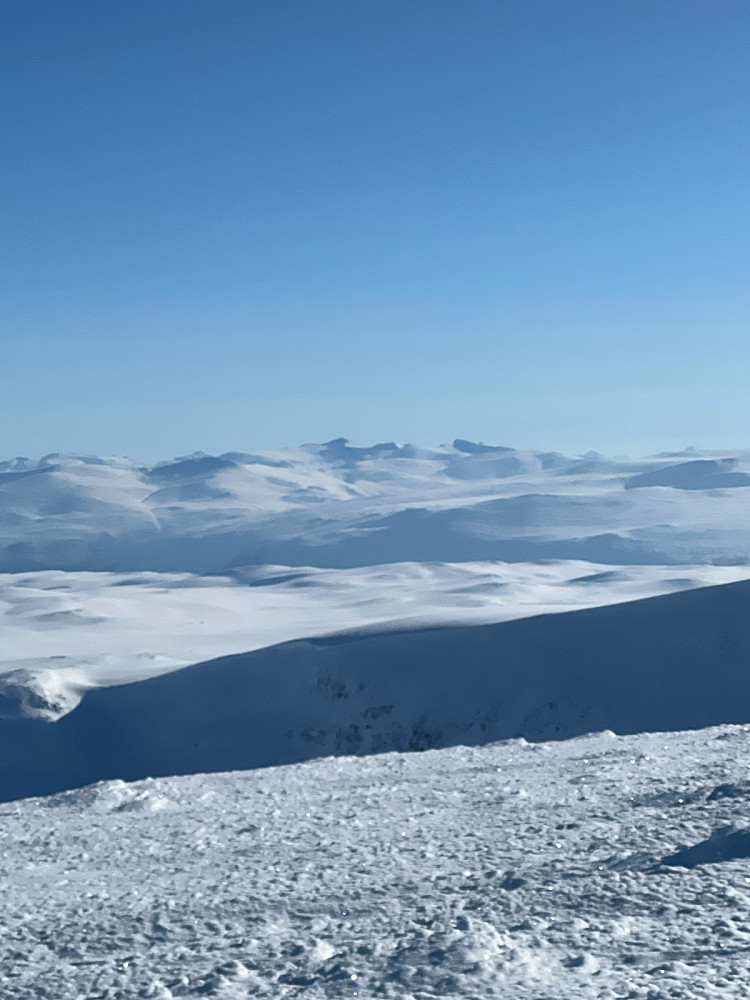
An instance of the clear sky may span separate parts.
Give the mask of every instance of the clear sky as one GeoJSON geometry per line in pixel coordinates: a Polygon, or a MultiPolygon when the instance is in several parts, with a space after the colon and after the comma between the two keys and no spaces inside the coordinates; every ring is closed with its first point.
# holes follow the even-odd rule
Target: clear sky
{"type": "Polygon", "coordinates": [[[0,457],[67,451],[127,454],[146,460],[190,452],[261,448],[345,436],[363,442],[390,439],[433,445],[459,436],[516,446],[635,453],[687,446],[750,447],[750,6],[743,0],[52,0],[6,0],[0,11],[0,104],[3,144],[0,160],[0,457]]]}

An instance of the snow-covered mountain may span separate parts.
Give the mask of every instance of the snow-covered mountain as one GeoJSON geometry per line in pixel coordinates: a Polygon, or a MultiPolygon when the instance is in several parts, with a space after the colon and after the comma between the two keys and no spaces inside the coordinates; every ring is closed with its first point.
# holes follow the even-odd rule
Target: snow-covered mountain
{"type": "Polygon", "coordinates": [[[593,453],[579,458],[457,441],[436,451],[386,443],[359,449],[340,439],[325,444],[260,454],[197,455],[148,467],[124,460],[49,455],[37,462],[21,459],[0,463],[0,573],[53,569],[217,573],[239,566],[265,564],[342,568],[404,561],[535,560],[546,558],[580,559],[613,564],[750,562],[750,452],[661,455],[637,461],[609,460],[593,453]]]}
{"type": "Polygon", "coordinates": [[[519,736],[544,739],[606,726],[624,731],[710,724],[750,718],[739,657],[745,649],[743,580],[750,579],[750,454],[687,452],[632,461],[531,452],[459,441],[434,451],[389,443],[360,449],[340,440],[265,454],[196,455],[147,467],[125,460],[50,455],[37,462],[16,458],[0,468],[0,726],[2,797],[54,790],[100,778],[266,765],[330,753],[408,749],[519,736]],[[637,677],[662,692],[633,709],[627,687],[611,702],[626,677],[637,677]],[[701,692],[708,648],[713,670],[726,671],[723,701],[701,692]],[[732,587],[616,609],[621,602],[734,582],[732,587]],[[636,607],[665,609],[663,620],[640,626],[636,607]],[[568,611],[580,613],[511,624],[514,620],[568,611]],[[728,634],[716,632],[716,615],[729,615],[728,634]],[[697,623],[694,651],[686,653],[684,638],[697,623]],[[679,680],[689,662],[692,680],[679,680]]]}
{"type": "Polygon", "coordinates": [[[252,768],[335,754],[364,754],[488,742],[517,736],[535,740],[559,739],[608,728],[620,733],[692,728],[750,720],[750,580],[581,611],[523,618],[494,625],[362,633],[296,641],[193,666],[129,684],[91,689],[75,709],[66,714],[65,691],[12,673],[0,685],[0,799],[52,792],[106,778],[136,779],[147,776],[252,768]],[[62,715],[54,725],[42,720],[62,715]]]}
{"type": "Polygon", "coordinates": [[[632,461],[526,452],[462,441],[433,451],[386,444],[360,449],[340,440],[267,454],[196,455],[147,468],[126,460],[56,456],[0,463],[0,993],[10,999],[246,997],[555,1000],[715,1000],[745,996],[750,973],[747,804],[750,799],[750,453],[681,453],[632,461]]]}

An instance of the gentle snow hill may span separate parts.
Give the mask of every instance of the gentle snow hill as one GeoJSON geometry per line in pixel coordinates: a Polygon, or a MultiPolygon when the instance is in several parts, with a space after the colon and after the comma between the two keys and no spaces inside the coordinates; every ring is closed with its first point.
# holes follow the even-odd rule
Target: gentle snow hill
{"type": "Polygon", "coordinates": [[[476,444],[458,438],[452,446],[431,450],[386,443],[358,449],[339,439],[327,443],[261,454],[196,455],[146,467],[124,459],[48,455],[36,463],[24,458],[0,463],[0,572],[15,573],[47,569],[219,573],[238,566],[265,564],[341,568],[406,561],[581,559],[604,563],[652,564],[750,561],[750,452],[661,455],[634,461],[610,460],[594,453],[579,457],[476,444]]]}
{"type": "Polygon", "coordinates": [[[750,883],[749,875],[750,736],[745,725],[697,731],[617,737],[608,732],[552,745],[514,741],[476,748],[458,747],[419,754],[337,758],[251,772],[104,783],[56,796],[0,805],[0,989],[3,1000],[73,1000],[101,998],[176,998],[337,1000],[344,998],[399,1000],[745,1000],[750,980],[750,883]]]}
{"type": "Polygon", "coordinates": [[[521,736],[535,740],[560,739],[606,728],[622,733],[691,728],[750,720],[750,581],[588,610],[518,620],[495,625],[364,634],[298,641],[190,667],[138,683],[89,691],[77,708],[54,724],[22,717],[45,694],[26,687],[5,686],[0,724],[0,796],[4,799],[53,792],[105,778],[135,779],[147,776],[252,768],[335,754],[356,754],[480,743],[521,736]]]}

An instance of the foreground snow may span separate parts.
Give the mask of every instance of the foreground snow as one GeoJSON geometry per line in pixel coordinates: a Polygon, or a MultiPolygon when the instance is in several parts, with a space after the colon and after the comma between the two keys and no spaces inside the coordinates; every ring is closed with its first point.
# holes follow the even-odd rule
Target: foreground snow
{"type": "Polygon", "coordinates": [[[246,997],[472,998],[512,1000],[745,998],[750,977],[750,861],[747,834],[724,828],[747,824],[750,799],[750,734],[747,726],[724,726],[695,732],[617,737],[606,733],[555,744],[502,743],[478,748],[457,747],[419,754],[333,759],[253,772],[101,784],[45,799],[22,801],[0,806],[0,992],[6,1000],[95,998],[246,997]]]}

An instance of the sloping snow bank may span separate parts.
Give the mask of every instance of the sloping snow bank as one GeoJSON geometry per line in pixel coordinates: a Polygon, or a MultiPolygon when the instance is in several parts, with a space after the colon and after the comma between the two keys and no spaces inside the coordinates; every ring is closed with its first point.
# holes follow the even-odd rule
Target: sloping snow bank
{"type": "Polygon", "coordinates": [[[26,718],[0,718],[0,797],[7,799],[52,792],[106,778],[134,779],[148,776],[250,768],[297,761],[330,754],[357,754],[471,744],[522,736],[535,740],[557,739],[609,728],[620,733],[694,728],[750,720],[750,581],[601,608],[490,625],[365,634],[299,641],[205,663],[133,684],[90,691],[76,709],[54,724],[26,718]]]}

